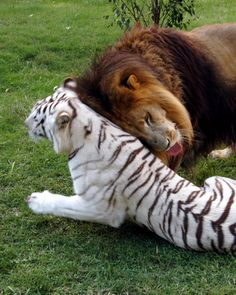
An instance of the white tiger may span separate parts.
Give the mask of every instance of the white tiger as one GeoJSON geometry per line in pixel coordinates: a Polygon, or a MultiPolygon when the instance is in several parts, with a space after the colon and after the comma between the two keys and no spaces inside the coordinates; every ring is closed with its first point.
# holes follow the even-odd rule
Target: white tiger
{"type": "Polygon", "coordinates": [[[49,214],[105,224],[118,228],[126,219],[130,219],[139,224],[148,228],[163,238],[176,245],[187,249],[202,250],[214,250],[218,252],[230,252],[236,255],[236,180],[220,177],[212,177],[207,179],[203,187],[199,187],[181,177],[166,166],[135,138],[96,113],[80,101],[76,93],[72,89],[71,80],[66,80],[63,86],[56,90],[54,94],[36,104],[26,121],[30,135],[36,138],[45,137],[53,143],[54,150],[58,153],[67,153],[70,172],[73,180],[75,195],[68,197],[47,191],[33,193],[28,198],[28,205],[35,213],[49,214]]]}

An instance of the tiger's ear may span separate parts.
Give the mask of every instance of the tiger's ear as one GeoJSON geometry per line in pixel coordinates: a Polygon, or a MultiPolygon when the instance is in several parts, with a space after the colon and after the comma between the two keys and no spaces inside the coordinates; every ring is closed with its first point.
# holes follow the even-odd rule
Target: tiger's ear
{"type": "Polygon", "coordinates": [[[65,79],[63,84],[65,88],[72,89],[70,90],[76,91],[77,87],[77,82],[76,78],[69,78],[65,79]]]}
{"type": "Polygon", "coordinates": [[[132,90],[136,90],[140,88],[140,86],[141,86],[139,81],[136,75],[132,74],[128,77],[127,82],[127,84],[128,88],[132,90]]]}
{"type": "Polygon", "coordinates": [[[70,114],[69,114],[66,112],[63,112],[59,113],[56,119],[56,123],[59,129],[62,129],[66,127],[71,120],[71,118],[70,114]]]}

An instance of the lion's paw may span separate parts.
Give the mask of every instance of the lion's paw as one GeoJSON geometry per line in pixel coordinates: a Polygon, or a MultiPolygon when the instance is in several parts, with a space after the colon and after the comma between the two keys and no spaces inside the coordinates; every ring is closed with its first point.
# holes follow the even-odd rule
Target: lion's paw
{"type": "Polygon", "coordinates": [[[34,213],[43,214],[48,214],[52,212],[55,205],[53,194],[52,195],[49,191],[46,191],[42,192],[37,192],[33,193],[27,198],[27,202],[29,207],[34,213]]]}
{"type": "Polygon", "coordinates": [[[232,155],[232,151],[231,147],[227,147],[227,148],[220,150],[214,150],[208,155],[211,157],[217,159],[217,158],[221,159],[225,159],[230,157],[232,155]]]}

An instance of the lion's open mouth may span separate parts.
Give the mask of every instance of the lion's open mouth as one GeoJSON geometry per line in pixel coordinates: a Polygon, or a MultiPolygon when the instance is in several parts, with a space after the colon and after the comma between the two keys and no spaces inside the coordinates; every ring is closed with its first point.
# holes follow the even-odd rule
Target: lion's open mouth
{"type": "Polygon", "coordinates": [[[178,142],[174,144],[167,152],[168,155],[171,156],[176,156],[183,152],[183,148],[181,143],[178,142]]]}

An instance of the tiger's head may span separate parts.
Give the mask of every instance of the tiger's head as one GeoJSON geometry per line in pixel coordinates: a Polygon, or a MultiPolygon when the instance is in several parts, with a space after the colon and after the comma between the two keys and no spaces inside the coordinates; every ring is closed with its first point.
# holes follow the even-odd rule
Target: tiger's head
{"type": "MultiPolygon", "coordinates": [[[[63,153],[65,152],[69,154],[73,148],[73,144],[72,140],[71,135],[72,124],[76,124],[74,120],[81,108],[83,108],[83,105],[78,103],[79,102],[78,95],[71,90],[72,80],[69,84],[65,82],[63,86],[59,87],[52,95],[47,97],[44,99],[37,102],[31,111],[30,115],[28,117],[25,121],[25,123],[29,131],[29,134],[33,139],[38,140],[42,138],[46,138],[53,143],[54,150],[58,153],[63,153]]],[[[78,138],[82,138],[80,133],[84,133],[84,127],[88,123],[86,118],[81,115],[79,119],[82,124],[77,124],[76,128],[77,131],[76,136],[78,138]]],[[[86,111],[86,107],[85,106],[84,114],[86,111]]]]}

